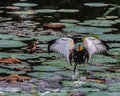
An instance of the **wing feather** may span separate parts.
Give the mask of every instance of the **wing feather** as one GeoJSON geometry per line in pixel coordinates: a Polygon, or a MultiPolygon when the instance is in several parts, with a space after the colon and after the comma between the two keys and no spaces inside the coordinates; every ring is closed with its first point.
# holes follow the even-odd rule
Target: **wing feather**
{"type": "Polygon", "coordinates": [[[108,48],[109,46],[105,43],[104,43],[100,40],[96,38],[92,37],[86,37],[83,42],[84,47],[85,47],[88,52],[90,56],[90,58],[88,59],[90,59],[92,54],[105,52],[106,51],[110,48],[108,48]]]}
{"type": "Polygon", "coordinates": [[[63,54],[66,58],[68,62],[70,62],[69,57],[70,53],[70,49],[71,51],[74,47],[74,43],[73,39],[69,38],[59,38],[61,39],[57,39],[52,41],[51,42],[48,46],[48,51],[53,51],[63,54]]]}

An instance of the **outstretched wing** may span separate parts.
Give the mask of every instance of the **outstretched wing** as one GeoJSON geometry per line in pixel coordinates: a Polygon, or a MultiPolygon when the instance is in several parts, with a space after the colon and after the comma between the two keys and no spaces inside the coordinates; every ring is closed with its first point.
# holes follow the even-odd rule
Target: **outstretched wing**
{"type": "Polygon", "coordinates": [[[83,42],[84,47],[85,47],[89,54],[89,60],[91,58],[92,54],[105,52],[106,51],[109,49],[109,46],[104,42],[96,38],[92,37],[86,37],[83,42]]]}
{"type": "Polygon", "coordinates": [[[71,51],[74,47],[74,43],[73,39],[69,38],[61,38],[59,39],[53,40],[49,42],[48,48],[48,52],[52,51],[57,52],[63,54],[66,58],[68,62],[70,62],[69,57],[70,53],[70,49],[71,51]]]}

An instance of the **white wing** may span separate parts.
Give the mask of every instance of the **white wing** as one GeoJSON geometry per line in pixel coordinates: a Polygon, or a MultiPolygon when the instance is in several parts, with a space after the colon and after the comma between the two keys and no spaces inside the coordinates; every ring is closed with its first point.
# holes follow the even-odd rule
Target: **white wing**
{"type": "Polygon", "coordinates": [[[90,59],[92,55],[92,54],[99,53],[103,52],[108,50],[108,45],[106,44],[102,44],[104,43],[100,40],[96,38],[92,37],[86,37],[83,42],[84,47],[85,47],[89,54],[89,61],[90,59]]]}
{"type": "Polygon", "coordinates": [[[62,54],[66,57],[67,61],[70,62],[69,60],[70,50],[72,50],[74,47],[74,43],[73,39],[69,38],[62,38],[58,39],[53,42],[51,42],[53,43],[49,45],[49,49],[50,51],[54,51],[62,54]]]}

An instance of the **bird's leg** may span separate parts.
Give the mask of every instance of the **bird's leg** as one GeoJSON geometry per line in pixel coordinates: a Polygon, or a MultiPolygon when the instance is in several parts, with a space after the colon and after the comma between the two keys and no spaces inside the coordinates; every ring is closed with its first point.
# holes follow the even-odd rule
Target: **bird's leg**
{"type": "Polygon", "coordinates": [[[74,52],[73,54],[73,50],[70,50],[69,61],[70,59],[70,64],[72,67],[72,61],[74,52]]]}
{"type": "Polygon", "coordinates": [[[72,78],[73,80],[78,78],[78,74],[77,63],[75,63],[73,74],[72,78]]]}

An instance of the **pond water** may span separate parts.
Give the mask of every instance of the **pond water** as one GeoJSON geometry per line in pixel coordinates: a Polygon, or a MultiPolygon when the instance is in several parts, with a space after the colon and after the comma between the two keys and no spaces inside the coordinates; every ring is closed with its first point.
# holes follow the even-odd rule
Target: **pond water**
{"type": "MultiPolygon", "coordinates": [[[[5,0],[0,2],[0,58],[17,58],[22,62],[14,64],[9,64],[11,62],[5,61],[7,64],[0,63],[0,76],[7,76],[11,74],[16,74],[29,76],[36,80],[28,82],[28,85],[33,84],[27,87],[32,88],[31,90],[20,87],[21,92],[25,91],[25,94],[16,92],[16,96],[18,96],[21,94],[24,96],[28,95],[27,90],[32,91],[29,93],[37,93],[33,96],[67,96],[69,93],[69,96],[75,96],[71,94],[80,94],[80,92],[87,94],[87,96],[94,96],[98,95],[107,96],[119,96],[120,88],[120,70],[119,72],[120,52],[120,1],[118,0],[59,0],[14,0],[5,0]],[[101,55],[101,54],[94,55],[91,60],[86,66],[83,64],[79,65],[79,82],[71,78],[72,74],[73,66],[70,66],[62,55],[55,53],[47,54],[47,42],[53,39],[56,39],[62,37],[68,36],[72,37],[73,36],[78,36],[75,38],[81,38],[81,34],[83,36],[98,36],[102,40],[108,43],[110,47],[108,54],[101,55]],[[61,77],[60,82],[55,83],[55,86],[53,87],[50,82],[51,78],[56,76],[61,77]],[[84,80],[83,79],[86,75],[86,69],[88,72],[88,78],[84,80]],[[36,49],[34,50],[30,49],[35,45],[36,49]],[[43,82],[49,84],[47,85],[42,86],[43,82]],[[43,80],[42,83],[38,80],[43,80]],[[42,93],[47,91],[49,93],[42,93]],[[35,88],[31,87],[35,85],[35,88]],[[73,93],[78,91],[79,93],[73,93]],[[57,83],[60,85],[58,87],[57,83]],[[38,84],[39,81],[41,84],[38,84]],[[117,72],[115,71],[117,68],[117,72]]],[[[13,95],[9,89],[6,93],[6,89],[2,87],[7,85],[1,83],[0,90],[8,96],[13,95]]],[[[17,88],[18,84],[13,86],[17,88]]],[[[77,44],[82,42],[77,42],[77,44]]],[[[54,81],[52,78],[52,83],[54,81]]]]}

